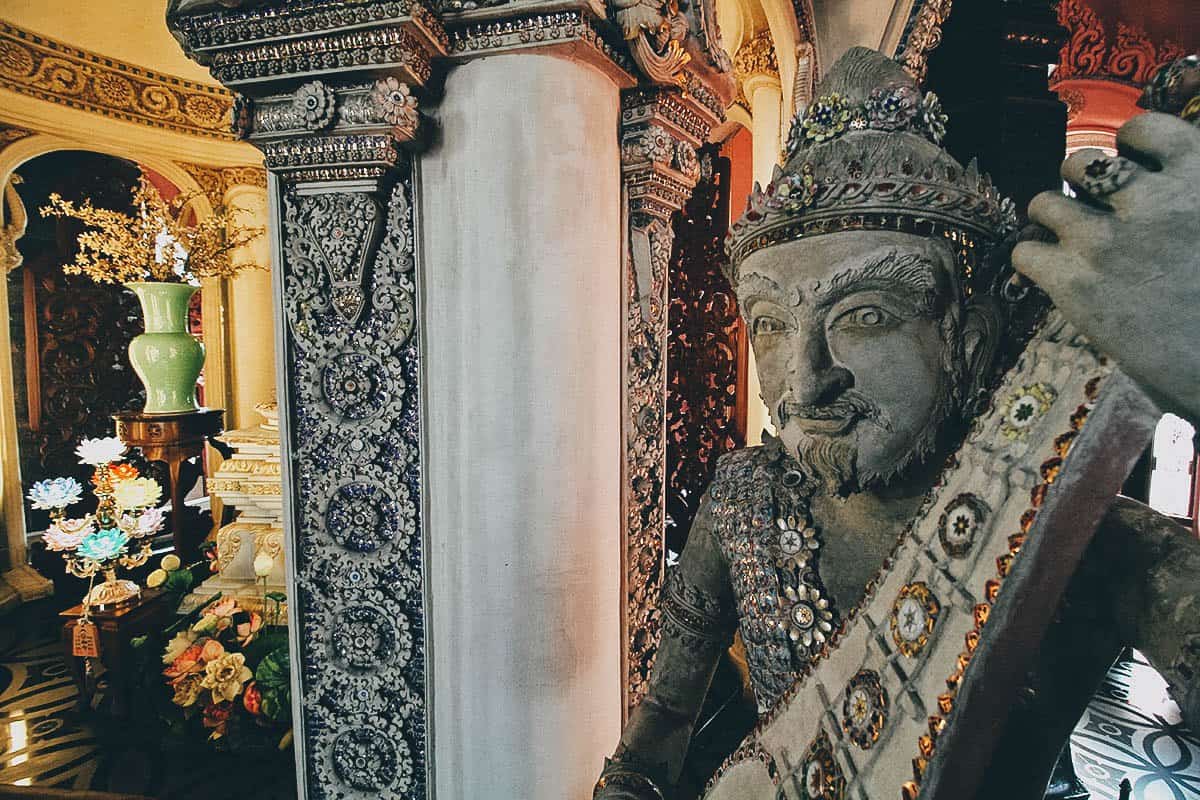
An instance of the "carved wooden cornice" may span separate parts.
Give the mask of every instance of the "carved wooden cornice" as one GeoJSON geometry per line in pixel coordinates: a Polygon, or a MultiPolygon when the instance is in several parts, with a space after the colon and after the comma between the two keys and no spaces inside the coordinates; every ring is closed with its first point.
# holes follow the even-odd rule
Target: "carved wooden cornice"
{"type": "Polygon", "coordinates": [[[1061,0],[1058,11],[1058,22],[1069,31],[1069,39],[1061,50],[1059,64],[1051,78],[1052,87],[1057,87],[1066,80],[1082,78],[1122,82],[1140,88],[1148,82],[1158,67],[1165,63],[1187,55],[1186,49],[1180,45],[1169,41],[1154,43],[1143,29],[1122,21],[1117,23],[1116,37],[1112,38],[1097,13],[1081,0],[1061,0]]]}
{"type": "Polygon", "coordinates": [[[0,87],[25,95],[113,118],[192,135],[227,140],[235,138],[228,128],[233,96],[225,90],[146,70],[140,67],[75,48],[0,21],[0,87]]]}

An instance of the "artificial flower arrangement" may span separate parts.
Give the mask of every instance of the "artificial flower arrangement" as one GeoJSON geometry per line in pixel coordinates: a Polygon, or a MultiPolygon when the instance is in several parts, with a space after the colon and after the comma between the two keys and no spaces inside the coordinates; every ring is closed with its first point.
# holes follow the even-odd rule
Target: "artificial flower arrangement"
{"type": "MultiPolygon", "coordinates": [[[[138,638],[133,643],[142,660],[142,679],[145,698],[166,731],[187,740],[202,736],[216,749],[240,751],[252,748],[285,750],[291,742],[290,713],[290,669],[286,627],[281,624],[283,595],[271,591],[263,597],[263,612],[247,608],[233,598],[223,598],[219,593],[157,635],[138,638]]],[[[175,556],[166,556],[158,569],[149,574],[148,584],[160,587],[177,603],[195,583],[194,573],[211,571],[209,562],[200,562],[183,569],[175,556]]]]}
{"type": "Polygon", "coordinates": [[[138,212],[134,215],[95,207],[87,198],[77,205],[56,194],[50,194],[49,205],[40,209],[42,215],[77,219],[90,228],[78,236],[79,250],[73,263],[62,267],[67,274],[83,274],[99,283],[126,283],[142,281],[193,283],[202,278],[233,277],[243,269],[261,267],[253,262],[235,260],[235,252],[264,233],[264,228],[238,225],[236,219],[242,210],[218,205],[212,214],[186,226],[184,210],[199,193],[183,193],[167,202],[143,174],[132,194],[132,205],[138,212]]]}
{"type": "Polygon", "coordinates": [[[75,478],[63,477],[38,481],[31,488],[27,496],[34,508],[49,512],[51,523],[42,538],[47,548],[62,555],[70,574],[93,581],[101,572],[107,577],[104,583],[89,589],[86,601],[89,606],[107,607],[134,600],[141,593],[136,584],[116,577],[116,567],[135,568],[146,563],[150,556],[152,537],[162,529],[165,518],[164,509],[156,506],[161,498],[161,488],[153,479],[141,476],[134,465],[124,461],[125,445],[115,437],[82,440],[75,451],[82,464],[93,467],[92,486],[98,504],[95,512],[68,519],[67,509],[83,500],[83,487],[75,478]]]}

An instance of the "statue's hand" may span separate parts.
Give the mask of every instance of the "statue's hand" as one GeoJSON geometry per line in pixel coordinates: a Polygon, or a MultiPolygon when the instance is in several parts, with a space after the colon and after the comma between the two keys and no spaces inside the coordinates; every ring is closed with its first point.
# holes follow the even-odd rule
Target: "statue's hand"
{"type": "Polygon", "coordinates": [[[1013,253],[1013,265],[1043,288],[1059,308],[1098,347],[1116,359],[1124,371],[1143,385],[1160,403],[1200,420],[1200,348],[1194,342],[1200,315],[1200,128],[1167,114],[1147,113],[1128,122],[1117,134],[1120,157],[1110,157],[1098,150],[1082,150],[1064,161],[1061,175],[1079,192],[1079,200],[1054,192],[1041,193],[1030,204],[1029,217],[1055,233],[1058,243],[1022,242],[1013,253]]]}

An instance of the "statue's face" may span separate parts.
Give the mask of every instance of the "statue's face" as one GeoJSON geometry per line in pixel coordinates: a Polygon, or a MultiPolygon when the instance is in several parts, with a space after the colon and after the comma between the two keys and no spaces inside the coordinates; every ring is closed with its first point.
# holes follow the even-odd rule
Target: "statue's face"
{"type": "Polygon", "coordinates": [[[741,263],[738,291],[739,301],[751,333],[763,397],[786,450],[819,475],[831,490],[847,491],[887,482],[935,450],[946,421],[959,407],[967,377],[953,257],[945,243],[909,234],[854,230],[783,243],[753,253],[741,263]]]}

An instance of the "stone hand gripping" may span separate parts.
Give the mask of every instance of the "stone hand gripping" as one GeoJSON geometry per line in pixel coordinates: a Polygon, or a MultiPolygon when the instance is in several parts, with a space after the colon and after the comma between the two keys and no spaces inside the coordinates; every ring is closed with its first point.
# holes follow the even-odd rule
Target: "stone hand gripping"
{"type": "MultiPolygon", "coordinates": [[[[1028,216],[1055,234],[1057,243],[1022,242],[1013,253],[1014,267],[1037,283],[1075,324],[1163,406],[1195,419],[1200,418],[1200,349],[1194,342],[1195,324],[1200,313],[1200,127],[1170,114],[1149,112],[1130,121],[1117,133],[1119,156],[1113,158],[1094,148],[1077,152],[1064,162],[1061,175],[1079,193],[1076,199],[1049,191],[1034,198],[1028,216]]],[[[1200,90],[1200,65],[1187,59],[1163,69],[1176,71],[1176,85],[1200,90]]],[[[1185,118],[1197,115],[1199,95],[1188,103],[1149,103],[1173,112],[1181,107],[1185,118]]]]}

